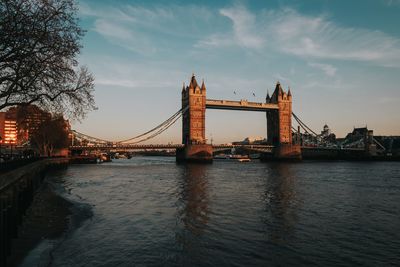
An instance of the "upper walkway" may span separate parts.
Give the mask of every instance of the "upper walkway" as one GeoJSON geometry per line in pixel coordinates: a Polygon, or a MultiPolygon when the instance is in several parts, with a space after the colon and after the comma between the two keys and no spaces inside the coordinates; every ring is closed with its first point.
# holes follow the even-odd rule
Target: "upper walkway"
{"type": "Polygon", "coordinates": [[[227,100],[223,100],[207,99],[206,102],[206,108],[211,109],[218,109],[237,110],[258,111],[277,110],[279,105],[275,104],[267,103],[254,102],[250,102],[246,100],[235,101],[227,100]]]}

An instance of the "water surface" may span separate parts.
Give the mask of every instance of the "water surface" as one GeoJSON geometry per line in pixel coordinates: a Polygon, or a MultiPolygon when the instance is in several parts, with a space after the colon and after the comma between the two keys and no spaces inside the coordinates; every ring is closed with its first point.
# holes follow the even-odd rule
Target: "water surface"
{"type": "Polygon", "coordinates": [[[275,163],[216,161],[210,165],[176,165],[174,158],[150,157],[138,157],[97,165],[73,165],[66,170],[53,173],[51,178],[62,194],[76,203],[77,215],[89,218],[80,223],[53,252],[52,266],[318,266],[381,266],[400,265],[400,163],[372,162],[325,162],[275,163]]]}

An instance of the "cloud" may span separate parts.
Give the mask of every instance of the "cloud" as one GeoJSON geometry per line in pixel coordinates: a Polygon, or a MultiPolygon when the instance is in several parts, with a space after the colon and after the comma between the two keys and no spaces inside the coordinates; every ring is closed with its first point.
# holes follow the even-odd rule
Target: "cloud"
{"type": "Polygon", "coordinates": [[[106,19],[99,19],[95,21],[95,25],[94,30],[105,38],[112,43],[120,46],[128,50],[136,52],[140,54],[145,54],[147,55],[155,53],[157,49],[153,42],[149,39],[147,35],[136,32],[134,30],[120,24],[111,21],[106,19]]]}
{"type": "Polygon", "coordinates": [[[395,6],[400,6],[400,0],[382,0],[385,5],[390,7],[395,6]]]}
{"type": "Polygon", "coordinates": [[[302,15],[291,9],[288,9],[280,14],[276,13],[272,15],[274,23],[269,26],[269,30],[276,39],[275,45],[279,46],[280,50],[286,53],[306,58],[316,58],[340,60],[347,60],[364,61],[385,66],[399,66],[400,52],[400,40],[390,36],[382,32],[356,28],[346,28],[338,26],[334,23],[323,16],[315,17],[310,17],[302,15]]]}
{"type": "MultiPolygon", "coordinates": [[[[307,59],[318,59],[339,60],[368,62],[372,64],[389,67],[400,67],[400,39],[391,36],[381,31],[339,26],[326,16],[308,16],[300,14],[294,9],[286,8],[275,10],[263,10],[256,13],[251,12],[243,6],[235,6],[220,10],[221,15],[228,18],[233,22],[231,35],[224,33],[220,34],[215,33],[200,40],[194,46],[205,48],[235,46],[266,51],[270,50],[307,59]]],[[[334,69],[325,68],[327,75],[334,75],[334,69]]]]}
{"type": "Polygon", "coordinates": [[[236,43],[232,39],[230,35],[213,34],[207,37],[207,38],[199,40],[198,42],[194,44],[194,47],[197,48],[218,47],[227,47],[232,46],[236,43]]]}
{"type": "MultiPolygon", "coordinates": [[[[174,45],[180,45],[191,42],[188,48],[202,49],[213,48],[240,47],[252,51],[271,53],[276,52],[291,55],[311,61],[322,59],[329,60],[363,61],[376,65],[391,67],[400,67],[400,39],[380,31],[339,26],[326,15],[311,16],[301,14],[290,8],[284,8],[273,10],[260,10],[256,12],[252,12],[242,5],[236,5],[218,10],[213,10],[202,6],[188,5],[180,6],[174,5],[146,7],[135,5],[126,5],[119,7],[102,7],[81,3],[80,8],[81,15],[95,18],[94,30],[112,43],[144,55],[154,54],[161,49],[170,49],[171,39],[185,40],[174,45]],[[227,26],[226,19],[230,22],[227,26]]],[[[395,4],[397,0],[386,2],[391,5],[395,4]]],[[[326,73],[332,75],[332,70],[326,73]]]]}
{"type": "Polygon", "coordinates": [[[192,5],[180,6],[176,5],[145,7],[137,5],[126,5],[115,7],[96,5],[90,5],[87,3],[81,3],[79,10],[81,16],[94,18],[94,26],[93,30],[105,38],[112,43],[143,55],[148,55],[159,51],[159,48],[167,49],[171,39],[179,40],[183,38],[190,40],[194,38],[197,39],[205,33],[203,31],[211,32],[214,28],[210,20],[212,16],[212,12],[206,8],[192,5]]]}
{"type": "Polygon", "coordinates": [[[174,88],[179,90],[182,79],[187,74],[173,67],[169,62],[157,61],[155,62],[147,60],[140,62],[133,62],[108,56],[100,56],[102,55],[92,58],[85,57],[84,60],[90,63],[90,68],[96,73],[96,77],[95,81],[96,85],[106,86],[108,88],[118,87],[136,89],[155,89],[164,88],[169,89],[174,88]]]}
{"type": "Polygon", "coordinates": [[[161,88],[172,87],[176,87],[176,83],[173,82],[163,81],[139,80],[125,79],[118,79],[112,78],[104,79],[106,78],[101,78],[96,80],[96,85],[111,86],[123,87],[130,88],[138,88],[142,89],[147,88],[161,88]]]}
{"type": "Polygon", "coordinates": [[[337,69],[331,65],[327,64],[315,63],[311,62],[307,64],[310,66],[321,70],[322,70],[325,74],[332,77],[335,76],[337,69]]]}
{"type": "Polygon", "coordinates": [[[235,6],[231,8],[221,9],[220,14],[224,16],[229,18],[233,23],[233,27],[234,37],[238,44],[244,47],[251,48],[255,48],[257,49],[262,47],[265,40],[257,35],[257,31],[255,23],[256,17],[243,6],[235,6]]]}

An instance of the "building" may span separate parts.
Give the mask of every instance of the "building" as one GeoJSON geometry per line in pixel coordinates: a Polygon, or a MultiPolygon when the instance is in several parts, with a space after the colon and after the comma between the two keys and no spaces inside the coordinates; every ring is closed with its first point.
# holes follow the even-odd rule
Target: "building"
{"type": "Polygon", "coordinates": [[[373,130],[368,130],[368,128],[366,127],[362,127],[358,128],[354,128],[352,132],[347,134],[347,135],[345,139],[348,142],[353,142],[357,141],[361,139],[366,139],[364,140],[371,139],[373,136],[373,130]]]}
{"type": "Polygon", "coordinates": [[[263,144],[267,142],[267,141],[264,137],[260,136],[258,137],[247,137],[242,141],[235,141],[231,143],[234,145],[241,145],[258,144],[263,144]]]}
{"type": "Polygon", "coordinates": [[[325,124],[322,131],[321,132],[321,137],[324,138],[328,137],[331,133],[331,131],[328,125],[326,124],[325,124]]]}
{"type": "Polygon", "coordinates": [[[30,106],[14,107],[9,108],[6,112],[0,112],[0,135],[1,139],[0,144],[18,145],[22,145],[28,142],[30,137],[39,127],[43,122],[51,119],[51,114],[45,111],[34,105],[28,105],[30,106]]]}
{"type": "Polygon", "coordinates": [[[333,133],[331,131],[328,125],[326,124],[325,124],[322,131],[321,130],[321,134],[319,135],[323,141],[329,142],[332,143],[336,143],[336,135],[333,133]]]}
{"type": "Polygon", "coordinates": [[[18,133],[17,128],[17,123],[16,118],[13,113],[4,112],[0,112],[0,135],[1,139],[0,140],[0,144],[4,144],[13,145],[17,144],[17,137],[18,133]]]}

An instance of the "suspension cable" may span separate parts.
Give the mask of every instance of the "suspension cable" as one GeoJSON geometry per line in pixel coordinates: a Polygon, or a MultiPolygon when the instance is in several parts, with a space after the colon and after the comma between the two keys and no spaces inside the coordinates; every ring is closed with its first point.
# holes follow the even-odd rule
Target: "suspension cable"
{"type": "Polygon", "coordinates": [[[187,105],[187,107],[180,109],[169,118],[160,124],[150,130],[146,132],[131,138],[119,141],[113,141],[102,139],[84,134],[77,131],[76,130],[72,130],[73,133],[77,136],[92,140],[96,142],[109,143],[117,143],[122,144],[120,143],[129,144],[134,144],[142,142],[150,139],[158,135],[163,132],[171,126],[187,111],[189,107],[187,105]],[[147,135],[150,134],[152,134],[151,135],[140,140],[136,141],[134,141],[134,140],[147,135]]]}
{"type": "Polygon", "coordinates": [[[156,132],[149,136],[134,142],[125,143],[123,144],[130,145],[140,143],[148,140],[153,138],[157,136],[166,130],[174,124],[181,116],[182,115],[179,115],[170,123],[166,125],[161,128],[156,132]]]}
{"type": "Polygon", "coordinates": [[[144,133],[131,138],[115,142],[118,143],[128,143],[133,140],[144,136],[157,130],[167,124],[181,114],[185,112],[189,108],[187,107],[184,108],[179,110],[169,118],[157,126],[148,131],[144,133]]]}
{"type": "Polygon", "coordinates": [[[75,130],[70,130],[77,136],[82,137],[88,139],[94,140],[100,142],[104,142],[106,143],[113,142],[108,140],[98,138],[96,137],[90,136],[86,134],[81,133],[75,130]]]}
{"type": "Polygon", "coordinates": [[[318,134],[316,133],[311,129],[304,123],[301,121],[299,117],[297,117],[292,111],[292,114],[293,116],[303,129],[304,129],[304,127],[306,128],[312,133],[316,136],[318,136],[318,134]]]}

